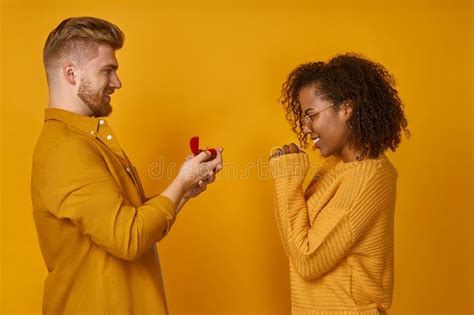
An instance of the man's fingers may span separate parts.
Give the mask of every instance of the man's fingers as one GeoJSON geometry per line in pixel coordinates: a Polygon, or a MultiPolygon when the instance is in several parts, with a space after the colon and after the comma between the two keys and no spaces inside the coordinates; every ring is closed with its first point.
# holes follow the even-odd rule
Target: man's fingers
{"type": "Polygon", "coordinates": [[[219,156],[214,159],[210,161],[206,162],[206,166],[207,165],[213,170],[215,170],[219,164],[222,169],[222,156],[221,154],[219,158],[219,156]]]}
{"type": "Polygon", "coordinates": [[[218,149],[217,147],[217,155],[216,160],[220,161],[219,162],[215,169],[215,172],[219,172],[222,169],[223,165],[223,158],[222,151],[223,153],[223,148],[219,147],[218,149]]]}
{"type": "Polygon", "coordinates": [[[195,156],[196,160],[200,163],[206,161],[211,155],[212,154],[208,151],[202,151],[202,152],[195,156]]]}
{"type": "Polygon", "coordinates": [[[207,178],[209,179],[206,179],[206,183],[209,184],[213,183],[215,181],[216,177],[214,173],[207,178]]]}
{"type": "Polygon", "coordinates": [[[201,191],[205,191],[207,188],[207,184],[204,180],[200,180],[198,183],[199,188],[200,186],[201,191]]]}

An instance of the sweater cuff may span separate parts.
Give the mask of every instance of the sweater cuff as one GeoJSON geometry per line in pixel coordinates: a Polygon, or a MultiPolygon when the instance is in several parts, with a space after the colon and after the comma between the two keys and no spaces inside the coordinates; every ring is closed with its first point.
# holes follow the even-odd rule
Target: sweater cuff
{"type": "Polygon", "coordinates": [[[282,178],[295,177],[304,178],[309,168],[309,164],[308,157],[306,153],[291,153],[289,154],[285,154],[281,156],[277,157],[271,159],[269,163],[271,174],[274,179],[282,178]]]}

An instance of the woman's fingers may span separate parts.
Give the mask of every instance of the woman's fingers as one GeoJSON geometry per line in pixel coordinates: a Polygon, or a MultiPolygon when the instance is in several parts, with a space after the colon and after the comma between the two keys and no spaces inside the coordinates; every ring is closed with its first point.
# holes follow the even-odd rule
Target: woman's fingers
{"type": "Polygon", "coordinates": [[[296,153],[300,152],[300,150],[296,144],[292,143],[291,143],[287,145],[284,145],[282,148],[284,152],[284,154],[296,153]]]}
{"type": "Polygon", "coordinates": [[[296,144],[292,143],[288,144],[286,144],[279,148],[274,149],[273,148],[269,158],[274,158],[285,154],[298,153],[303,152],[296,144]]]}
{"type": "Polygon", "coordinates": [[[290,153],[296,153],[300,152],[300,151],[297,145],[293,143],[292,142],[289,146],[289,149],[290,153]]]}

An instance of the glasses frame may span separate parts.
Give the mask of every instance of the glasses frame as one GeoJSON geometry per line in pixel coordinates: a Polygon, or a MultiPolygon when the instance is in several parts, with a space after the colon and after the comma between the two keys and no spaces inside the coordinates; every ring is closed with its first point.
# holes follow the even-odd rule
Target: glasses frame
{"type": "Polygon", "coordinates": [[[338,104],[339,103],[333,103],[333,104],[328,106],[317,112],[315,112],[309,115],[303,115],[301,122],[302,126],[305,127],[311,128],[312,124],[313,124],[314,118],[312,118],[316,116],[320,113],[338,104]]]}

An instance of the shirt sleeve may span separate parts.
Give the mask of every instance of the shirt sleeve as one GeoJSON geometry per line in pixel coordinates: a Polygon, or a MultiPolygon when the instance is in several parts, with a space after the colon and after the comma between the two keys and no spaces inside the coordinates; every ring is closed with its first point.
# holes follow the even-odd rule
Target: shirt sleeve
{"type": "Polygon", "coordinates": [[[106,164],[94,143],[85,137],[76,136],[68,138],[58,145],[50,154],[44,165],[43,182],[44,186],[42,199],[46,208],[55,216],[60,219],[67,219],[73,224],[85,235],[89,236],[95,244],[101,247],[111,254],[120,258],[131,261],[138,258],[166,235],[175,219],[175,206],[169,198],[162,196],[151,198],[139,207],[132,206],[123,195],[119,187],[109,171],[106,164]]]}
{"type": "MultiPolygon", "coordinates": [[[[315,223],[311,224],[309,219],[307,206],[302,187],[304,179],[309,167],[308,157],[305,153],[285,155],[271,160],[270,165],[276,192],[275,207],[277,224],[285,250],[292,264],[301,277],[307,280],[312,280],[321,276],[338,264],[349,252],[351,248],[370,225],[373,217],[377,215],[377,210],[381,204],[373,196],[386,196],[391,186],[380,180],[380,176],[371,176],[367,184],[362,187],[350,207],[344,208],[333,207],[328,205],[324,212],[320,212],[315,223]],[[374,202],[366,202],[370,199],[374,202]]],[[[346,188],[341,185],[337,193],[343,193],[346,188]]]]}

